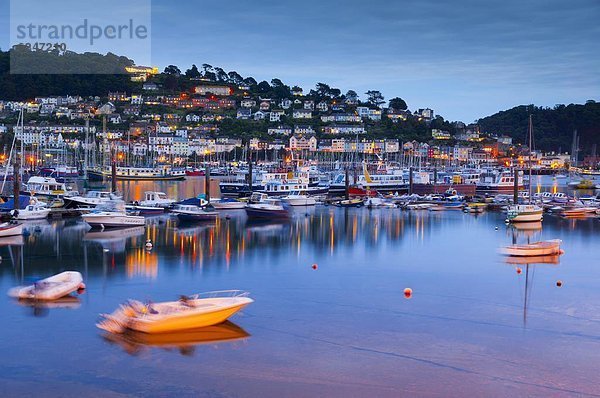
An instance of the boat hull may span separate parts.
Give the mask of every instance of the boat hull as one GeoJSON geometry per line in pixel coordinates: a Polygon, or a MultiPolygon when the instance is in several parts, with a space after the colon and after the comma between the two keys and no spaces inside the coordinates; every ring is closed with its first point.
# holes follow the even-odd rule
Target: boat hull
{"type": "Polygon", "coordinates": [[[250,207],[246,207],[245,209],[248,217],[251,219],[261,219],[265,220],[272,219],[289,219],[290,215],[287,209],[280,210],[270,209],[263,209],[250,207]]]}
{"type": "Polygon", "coordinates": [[[110,227],[117,227],[138,226],[145,225],[145,221],[144,217],[139,216],[117,215],[108,215],[89,214],[81,216],[87,224],[93,227],[107,228],[110,227]]]}
{"type": "Polygon", "coordinates": [[[23,225],[19,223],[20,224],[16,224],[0,225],[0,238],[3,237],[22,235],[23,231],[23,225]]]}

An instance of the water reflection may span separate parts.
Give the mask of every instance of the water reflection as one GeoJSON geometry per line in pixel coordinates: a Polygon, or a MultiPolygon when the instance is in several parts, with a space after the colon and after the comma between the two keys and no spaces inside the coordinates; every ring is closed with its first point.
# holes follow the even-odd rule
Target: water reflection
{"type": "Polygon", "coordinates": [[[234,323],[228,321],[221,324],[203,328],[181,332],[173,333],[149,334],[131,331],[121,334],[113,334],[107,333],[103,335],[105,341],[117,345],[130,355],[137,355],[152,348],[178,352],[182,355],[189,356],[194,355],[197,346],[202,345],[214,345],[222,343],[229,343],[246,339],[250,337],[250,334],[234,323]]]}
{"type": "Polygon", "coordinates": [[[29,299],[20,299],[14,301],[19,305],[31,309],[31,312],[27,312],[34,317],[47,317],[51,310],[58,309],[78,309],[81,305],[81,301],[78,297],[69,295],[52,301],[45,301],[29,299]]]}

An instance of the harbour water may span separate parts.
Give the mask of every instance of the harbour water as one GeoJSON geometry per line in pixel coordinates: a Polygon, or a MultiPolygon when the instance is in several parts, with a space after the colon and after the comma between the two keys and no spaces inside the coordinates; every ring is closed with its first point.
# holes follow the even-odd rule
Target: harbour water
{"type": "MultiPolygon", "coordinates": [[[[97,396],[262,397],[535,396],[599,396],[598,371],[600,364],[600,219],[570,220],[546,215],[541,231],[536,225],[517,228],[505,225],[502,213],[467,214],[457,211],[439,212],[319,207],[297,209],[291,222],[250,224],[242,212],[228,212],[212,225],[185,226],[166,215],[149,219],[146,227],[91,233],[81,220],[27,222],[28,237],[0,242],[0,292],[6,292],[11,286],[67,270],[81,271],[88,289],[83,295],[51,308],[25,306],[6,297],[0,299],[0,383],[3,396],[97,396]],[[141,338],[109,338],[93,326],[99,313],[110,312],[127,299],[163,301],[198,292],[225,289],[249,290],[255,302],[227,324],[208,333],[151,340],[141,338]],[[509,264],[496,250],[509,243],[562,238],[565,252],[557,264],[509,264]],[[146,238],[154,242],[151,252],[144,248],[146,238]],[[404,288],[412,288],[412,298],[404,297],[404,288]]],[[[156,186],[171,196],[190,197],[203,191],[200,179],[156,186]]],[[[140,184],[122,187],[131,200],[153,187],[140,184]]]]}

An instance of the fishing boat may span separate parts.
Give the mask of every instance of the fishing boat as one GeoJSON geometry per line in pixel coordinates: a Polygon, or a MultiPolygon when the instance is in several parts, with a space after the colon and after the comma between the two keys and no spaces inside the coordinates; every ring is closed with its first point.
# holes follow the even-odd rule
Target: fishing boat
{"type": "Polygon", "coordinates": [[[313,197],[307,194],[303,191],[294,191],[287,195],[281,198],[282,200],[291,206],[314,206],[316,203],[316,199],[313,197]]]}
{"type": "Polygon", "coordinates": [[[127,215],[124,202],[121,200],[111,200],[99,205],[93,210],[90,213],[82,215],[83,220],[93,228],[96,227],[103,228],[138,226],[145,225],[145,218],[141,216],[127,215]]]}
{"type": "Polygon", "coordinates": [[[59,198],[68,195],[74,196],[78,193],[71,190],[63,183],[59,183],[55,178],[51,177],[32,176],[23,187],[20,195],[31,195],[35,194],[36,196],[50,199],[59,198]]]}
{"type": "Polygon", "coordinates": [[[22,235],[23,231],[23,224],[19,223],[11,222],[7,222],[0,224],[0,238],[5,237],[11,236],[22,235]]]}
{"type": "Polygon", "coordinates": [[[23,209],[15,210],[11,210],[10,213],[14,219],[21,220],[34,220],[43,219],[47,218],[50,213],[51,209],[47,207],[46,203],[38,201],[35,197],[31,197],[28,205],[23,209]]]}
{"type": "Polygon", "coordinates": [[[85,287],[82,276],[79,272],[71,271],[66,271],[48,278],[40,280],[29,286],[20,286],[13,288],[8,291],[8,295],[13,298],[22,299],[49,300],[55,300],[68,295],[85,287]]]}
{"type": "Polygon", "coordinates": [[[246,208],[246,203],[235,199],[227,198],[222,198],[220,199],[211,199],[211,204],[215,210],[240,210],[246,208]]]}
{"type": "Polygon", "coordinates": [[[84,196],[71,196],[63,198],[65,203],[64,207],[68,209],[90,209],[94,208],[99,205],[116,199],[120,199],[120,197],[113,193],[106,191],[90,191],[84,196]]]}
{"type": "Polygon", "coordinates": [[[189,222],[215,221],[218,217],[218,213],[213,211],[207,211],[197,206],[193,205],[177,205],[172,209],[172,213],[177,216],[180,221],[189,222]]]}
{"type": "MultiPolygon", "coordinates": [[[[245,210],[250,219],[285,219],[290,218],[291,215],[286,203],[285,203],[278,199],[266,197],[266,194],[261,194],[260,198],[257,202],[252,200],[246,207],[245,210]]],[[[253,194],[253,199],[258,196],[253,194]]]]}
{"type": "Polygon", "coordinates": [[[222,323],[239,311],[253,302],[248,292],[234,291],[224,291],[210,292],[182,298],[177,301],[153,303],[146,304],[132,300],[125,304],[111,314],[101,314],[102,320],[95,326],[110,333],[123,333],[129,330],[148,334],[163,333],[168,333],[212,326],[222,323]]]}
{"type": "MultiPolygon", "coordinates": [[[[476,191],[481,192],[500,192],[498,193],[507,192],[514,192],[515,181],[513,173],[509,171],[503,171],[496,174],[482,174],[481,179],[476,185],[476,191]]],[[[522,173],[518,175],[518,189],[520,190],[524,188],[522,173]]]]}
{"type": "Polygon", "coordinates": [[[528,244],[517,244],[505,247],[506,248],[501,249],[501,253],[508,256],[550,256],[559,254],[563,254],[560,248],[562,241],[558,239],[553,240],[543,241],[528,244]]]}

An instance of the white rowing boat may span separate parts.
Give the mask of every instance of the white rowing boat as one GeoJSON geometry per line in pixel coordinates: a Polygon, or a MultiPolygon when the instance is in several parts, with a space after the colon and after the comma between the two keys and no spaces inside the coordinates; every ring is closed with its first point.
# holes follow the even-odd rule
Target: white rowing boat
{"type": "Polygon", "coordinates": [[[560,247],[562,241],[558,239],[553,240],[543,241],[529,244],[517,244],[505,247],[506,248],[501,249],[501,253],[508,256],[548,256],[562,254],[560,247]]]}

